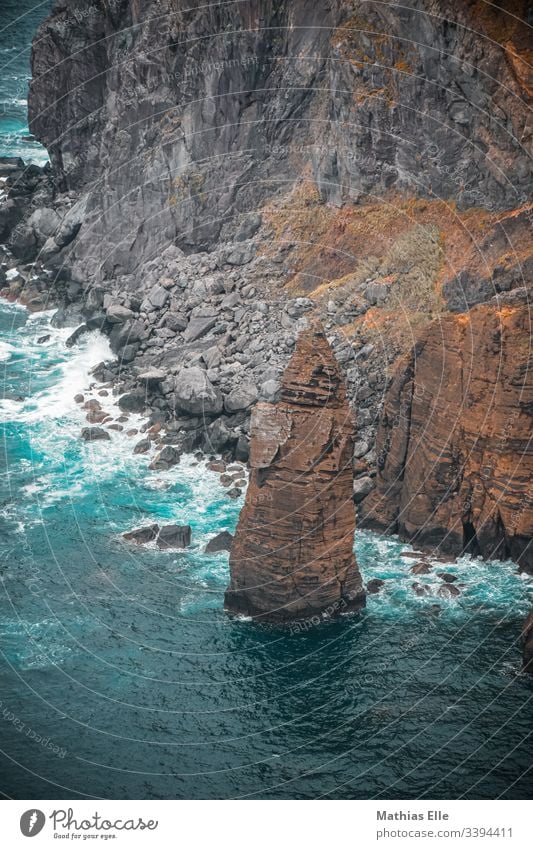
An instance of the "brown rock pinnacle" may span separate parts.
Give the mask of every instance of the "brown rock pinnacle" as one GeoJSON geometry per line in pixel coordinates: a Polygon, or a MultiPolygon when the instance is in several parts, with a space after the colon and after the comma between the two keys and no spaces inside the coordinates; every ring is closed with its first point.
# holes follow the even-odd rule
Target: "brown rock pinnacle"
{"type": "Polygon", "coordinates": [[[286,621],[322,615],[329,616],[364,606],[365,597],[353,550],[355,519],[352,464],[353,424],[342,377],[333,352],[319,324],[301,333],[294,353],[284,373],[280,402],[274,404],[260,403],[253,410],[250,462],[251,472],[250,481],[230,555],[230,583],[225,596],[225,607],[229,612],[251,615],[262,621],[286,621]]]}

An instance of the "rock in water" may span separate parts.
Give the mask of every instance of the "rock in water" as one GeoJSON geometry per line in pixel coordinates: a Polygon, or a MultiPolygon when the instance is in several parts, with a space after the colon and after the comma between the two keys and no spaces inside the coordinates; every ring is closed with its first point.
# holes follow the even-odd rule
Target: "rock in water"
{"type": "Polygon", "coordinates": [[[226,531],[222,531],[210,540],[205,547],[205,553],[217,553],[221,551],[228,551],[231,549],[231,545],[233,541],[233,535],[226,531]]]}
{"type": "Polygon", "coordinates": [[[251,475],[245,503],[241,513],[230,556],[230,584],[224,596],[227,612],[254,616],[261,621],[283,621],[336,614],[364,606],[365,594],[353,551],[355,520],[352,461],[354,427],[339,366],[321,327],[316,325],[302,333],[283,377],[280,401],[274,404],[258,403],[252,413],[252,435],[250,457],[251,475]]]}
{"type": "Polygon", "coordinates": [[[170,525],[162,526],[159,530],[156,542],[157,546],[161,549],[178,548],[187,548],[191,543],[192,530],[190,526],[174,525],[170,525]]]}

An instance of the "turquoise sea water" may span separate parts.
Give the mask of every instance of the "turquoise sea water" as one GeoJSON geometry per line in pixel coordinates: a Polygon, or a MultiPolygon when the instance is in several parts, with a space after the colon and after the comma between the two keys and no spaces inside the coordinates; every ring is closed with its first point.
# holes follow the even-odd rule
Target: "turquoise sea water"
{"type": "MultiPolygon", "coordinates": [[[[88,446],[78,439],[84,415],[72,399],[77,391],[91,392],[114,412],[112,397],[97,396],[88,369],[109,354],[106,341],[95,333],[77,350],[63,346],[69,331],[49,328],[50,315],[29,316],[21,307],[0,305],[0,350],[2,375],[2,472],[0,480],[0,682],[1,788],[6,795],[22,798],[118,797],[141,798],[352,798],[527,797],[531,795],[533,681],[521,675],[517,634],[533,599],[533,579],[519,576],[514,565],[466,559],[451,566],[436,565],[432,574],[415,578],[408,573],[414,560],[401,556],[409,548],[396,540],[359,532],[356,551],[365,579],[382,576],[387,582],[383,594],[369,597],[366,612],[298,631],[227,619],[221,606],[228,577],[227,555],[204,556],[204,544],[217,530],[234,528],[240,506],[227,498],[215,474],[189,460],[167,473],[148,471],[148,458],[131,455],[137,437],[114,434],[111,442],[88,446]],[[191,522],[195,541],[186,554],[133,548],[120,541],[122,531],[149,520],[191,522]],[[462,596],[448,601],[437,596],[439,570],[457,573],[462,596]],[[414,579],[430,587],[430,595],[418,598],[411,589],[414,579]],[[38,346],[36,340],[49,332],[51,340],[38,346]]],[[[139,426],[134,416],[125,426],[139,426]]]]}
{"type": "Polygon", "coordinates": [[[48,13],[52,5],[52,0],[41,2],[28,2],[28,0],[2,0],[0,19],[0,156],[20,156],[26,161],[43,165],[48,159],[47,151],[29,136],[27,113],[28,84],[31,76],[30,66],[31,41],[39,24],[48,13]]]}

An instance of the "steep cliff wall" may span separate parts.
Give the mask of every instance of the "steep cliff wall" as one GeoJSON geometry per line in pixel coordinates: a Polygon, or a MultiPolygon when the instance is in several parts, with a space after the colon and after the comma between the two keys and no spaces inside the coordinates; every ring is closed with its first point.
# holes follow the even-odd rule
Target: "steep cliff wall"
{"type": "Polygon", "coordinates": [[[531,318],[529,304],[500,306],[478,306],[466,314],[444,317],[429,327],[399,368],[386,398],[377,438],[377,485],[362,506],[365,525],[396,533],[416,544],[440,547],[444,553],[458,554],[464,551],[489,557],[514,558],[528,571],[533,571],[533,499],[531,489],[533,474],[532,418],[533,406],[533,385],[531,355],[531,318]]]}
{"type": "Polygon", "coordinates": [[[315,327],[303,332],[283,377],[280,401],[275,404],[259,404],[253,410],[250,462],[251,478],[230,555],[230,586],[226,593],[225,604],[228,611],[256,616],[261,621],[298,619],[320,614],[333,616],[364,605],[364,594],[353,551],[355,524],[355,512],[352,496],[353,423],[339,366],[321,328],[315,327]]]}
{"type": "MultiPolygon", "coordinates": [[[[447,485],[425,492],[422,478],[434,479],[432,452],[418,451],[419,481],[406,471],[405,457],[418,438],[418,425],[393,429],[385,470],[382,443],[376,453],[375,436],[383,405],[382,434],[397,405],[408,401],[414,358],[394,380],[395,362],[420,338],[421,351],[441,330],[451,334],[446,356],[469,363],[469,335],[456,335],[462,319],[449,317],[486,303],[486,321],[501,321],[494,295],[528,297],[533,267],[531,187],[531,9],[525,0],[489,4],[478,0],[418,0],[406,3],[257,0],[209,5],[181,0],[59,0],[35,40],[30,104],[31,128],[50,150],[53,172],[33,175],[27,187],[17,171],[0,214],[0,226],[15,256],[6,255],[7,264],[41,258],[48,271],[29,266],[1,290],[8,298],[25,298],[35,308],[63,299],[66,318],[107,331],[118,360],[106,366],[105,379],[116,381],[131,403],[168,427],[167,440],[185,450],[246,451],[252,403],[272,398],[306,315],[319,314],[344,374],[358,432],[354,453],[358,503],[372,490],[378,460],[377,488],[363,508],[381,526],[460,549],[461,532],[485,552],[505,551],[526,561],[528,507],[514,530],[498,525],[486,538],[478,523],[490,526],[488,498],[473,513],[439,506],[436,525],[432,516],[447,485]],[[182,388],[204,397],[206,385],[216,401],[201,418],[184,420],[182,388]],[[138,376],[155,367],[166,377],[147,389],[138,376]],[[406,512],[410,491],[422,491],[416,511],[406,512]],[[409,482],[391,485],[390,474],[397,467],[409,482]],[[384,501],[381,517],[374,508],[377,496],[384,501]]],[[[523,414],[531,403],[527,386],[513,397],[504,471],[498,462],[489,467],[491,486],[501,487],[505,471],[505,504],[522,503],[523,414]]],[[[481,475],[485,452],[461,448],[462,433],[455,432],[452,466],[469,455],[466,477],[481,475]]],[[[482,370],[498,385],[500,355],[497,345],[483,354],[482,370]]],[[[485,425],[483,404],[471,407],[464,438],[485,425]]],[[[436,348],[427,362],[439,361],[436,348]]]]}
{"type": "Polygon", "coordinates": [[[463,206],[517,207],[524,200],[528,183],[528,155],[532,137],[524,105],[530,95],[523,32],[527,3],[507,0],[508,13],[481,3],[434,0],[404,4],[261,0],[211,5],[173,0],[96,0],[88,6],[84,0],[58,1],[35,41],[30,103],[31,130],[48,147],[61,189],[74,190],[80,199],[69,215],[84,225],[67,253],[80,278],[92,274],[104,279],[128,272],[173,240],[186,249],[211,247],[220,236],[235,231],[241,211],[255,209],[267,198],[286,192],[303,175],[317,182],[321,199],[336,204],[362,202],[392,189],[425,197],[451,199],[463,206]]]}

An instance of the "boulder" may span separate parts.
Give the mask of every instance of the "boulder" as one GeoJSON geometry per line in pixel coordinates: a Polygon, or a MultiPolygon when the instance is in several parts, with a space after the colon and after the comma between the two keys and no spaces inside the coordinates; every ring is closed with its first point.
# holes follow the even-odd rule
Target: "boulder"
{"type": "Polygon", "coordinates": [[[247,409],[253,405],[257,400],[258,394],[256,386],[250,382],[243,381],[226,396],[224,400],[224,404],[226,411],[232,413],[247,409]]]}
{"type": "Polygon", "coordinates": [[[218,315],[213,315],[209,316],[199,316],[191,318],[184,333],[184,338],[186,342],[192,342],[199,339],[213,329],[217,323],[218,319],[218,315]]]}
{"type": "Polygon", "coordinates": [[[110,436],[108,432],[98,427],[84,427],[81,432],[81,438],[88,441],[110,440],[110,436]]]}
{"type": "Polygon", "coordinates": [[[274,379],[270,379],[263,382],[260,387],[260,399],[272,403],[278,400],[281,387],[280,383],[274,379]]]}
{"type": "Polygon", "coordinates": [[[70,348],[75,346],[80,340],[83,336],[90,332],[90,330],[87,324],[83,324],[76,329],[67,339],[65,343],[66,347],[70,348]]]}
{"type": "Polygon", "coordinates": [[[211,539],[205,547],[205,553],[214,553],[222,551],[230,551],[233,539],[233,535],[227,531],[223,531],[211,539]]]}
{"type": "Polygon", "coordinates": [[[134,318],[134,314],[133,311],[120,304],[113,304],[107,308],[106,315],[108,321],[113,324],[122,324],[134,318]]]}
{"type": "Polygon", "coordinates": [[[457,576],[453,574],[444,572],[438,572],[437,575],[440,579],[447,583],[453,583],[458,580],[457,576]]]}
{"type": "Polygon", "coordinates": [[[160,285],[156,285],[150,291],[147,299],[154,309],[162,309],[167,303],[170,297],[168,290],[160,285]]]}
{"type": "Polygon", "coordinates": [[[40,243],[44,243],[46,239],[55,235],[61,223],[61,219],[53,209],[45,207],[41,207],[34,211],[28,220],[28,224],[32,229],[37,239],[40,243]]]}
{"type": "Polygon", "coordinates": [[[417,575],[429,574],[431,571],[431,566],[425,562],[421,562],[414,565],[410,568],[410,573],[417,575]]]}
{"type": "Polygon", "coordinates": [[[375,594],[379,593],[385,584],[385,581],[381,579],[370,579],[366,585],[366,589],[367,593],[371,594],[375,594]]]}
{"type": "Polygon", "coordinates": [[[353,496],[355,503],[359,503],[363,501],[366,496],[370,493],[373,487],[373,479],[367,476],[355,479],[353,485],[353,496]]]}
{"type": "Polygon", "coordinates": [[[136,455],[143,454],[147,453],[151,447],[151,443],[150,439],[146,438],[141,440],[135,445],[133,453],[136,455]]]}
{"type": "Polygon", "coordinates": [[[176,465],[180,462],[181,454],[175,447],[171,445],[165,446],[157,453],[149,467],[152,470],[166,470],[176,465]]]}
{"type": "Polygon", "coordinates": [[[182,368],[174,380],[174,402],[176,410],[195,415],[213,415],[221,413],[223,408],[223,398],[221,392],[212,385],[205,372],[197,366],[182,368]]]}
{"type": "Polygon", "coordinates": [[[127,412],[142,413],[146,407],[146,399],[144,394],[131,392],[133,393],[127,393],[121,396],[118,401],[118,406],[122,411],[127,412]]]}
{"type": "Polygon", "coordinates": [[[173,524],[161,527],[157,536],[156,544],[161,549],[180,549],[188,547],[191,542],[192,531],[190,526],[185,526],[173,524]]]}
{"type": "Polygon", "coordinates": [[[235,448],[235,459],[242,462],[247,462],[249,458],[250,450],[250,439],[245,435],[243,434],[238,437],[237,444],[235,448]]]}
{"type": "Polygon", "coordinates": [[[159,384],[167,378],[167,374],[164,370],[153,368],[140,374],[138,378],[139,382],[146,384],[148,387],[153,388],[159,384]]]}
{"type": "Polygon", "coordinates": [[[127,532],[122,535],[125,540],[134,542],[137,544],[145,544],[155,540],[160,529],[158,524],[153,524],[127,532]]]}

